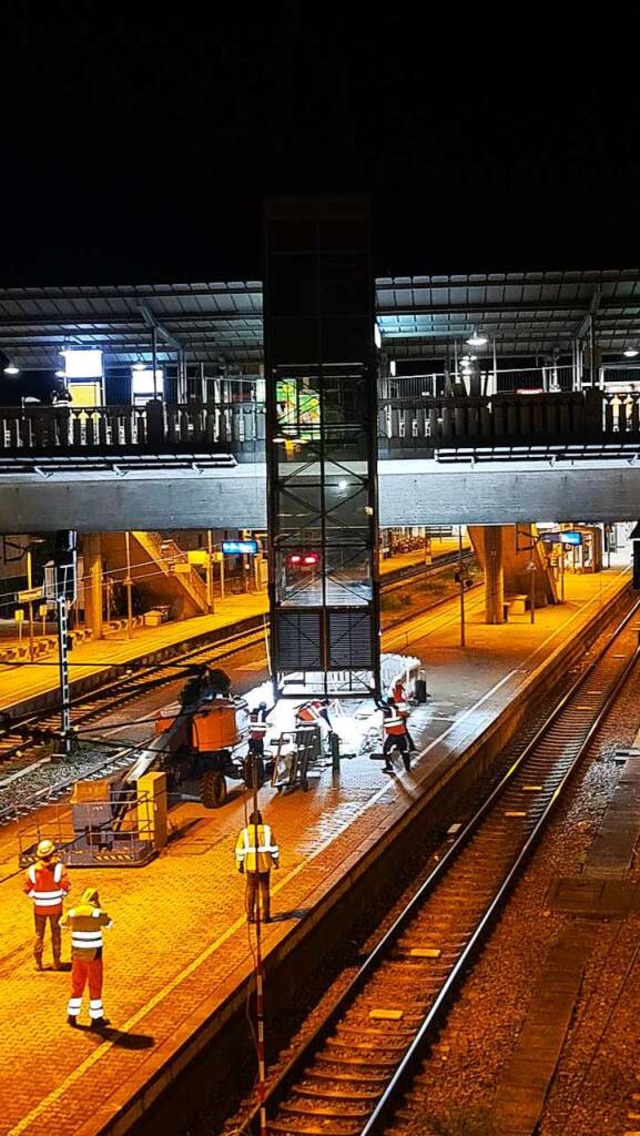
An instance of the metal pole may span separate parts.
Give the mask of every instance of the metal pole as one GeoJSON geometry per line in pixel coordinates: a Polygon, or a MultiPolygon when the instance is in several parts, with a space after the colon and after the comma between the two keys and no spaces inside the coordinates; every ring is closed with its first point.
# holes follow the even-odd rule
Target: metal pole
{"type": "Polygon", "coordinates": [[[224,554],[222,554],[220,561],[220,590],[221,600],[224,600],[225,596],[225,583],[224,554]]]}
{"type": "Polygon", "coordinates": [[[214,613],[213,570],[212,532],[209,528],[207,531],[207,556],[206,573],[207,603],[208,609],[210,613],[214,613]]]}
{"type": "MultiPolygon", "coordinates": [[[[266,1108],[265,1104],[266,1090],[266,1073],[264,1031],[264,997],[262,947],[261,937],[262,927],[261,896],[258,889],[255,906],[256,924],[255,976],[256,980],[256,1021],[258,1072],[258,1092],[260,1136],[267,1136],[266,1108]]],[[[258,811],[258,782],[256,756],[251,754],[253,801],[254,816],[258,811]]],[[[254,822],[253,846],[255,850],[256,870],[258,861],[258,823],[254,822]]]]}
{"type": "Polygon", "coordinates": [[[460,644],[463,649],[466,645],[465,610],[465,590],[463,564],[462,525],[458,525],[459,549],[459,572],[460,594],[460,644]]]}
{"type": "MultiPolygon", "coordinates": [[[[30,599],[28,603],[29,625],[29,654],[30,662],[33,662],[34,656],[34,634],[33,611],[33,604],[30,599]]],[[[27,548],[26,557],[27,555],[27,588],[30,592],[32,588],[32,557],[31,548],[27,548]]]]}
{"type": "Polygon", "coordinates": [[[64,596],[59,596],[57,600],[59,663],[59,675],[61,706],[61,729],[62,751],[65,756],[71,755],[71,728],[69,675],[68,660],[68,621],[67,602],[64,596]]]}
{"type": "Polygon", "coordinates": [[[533,625],[535,621],[535,566],[532,561],[530,568],[531,568],[530,573],[531,578],[530,585],[530,621],[533,625]]]}
{"type": "Polygon", "coordinates": [[[565,599],[565,551],[564,546],[561,542],[561,599],[563,603],[565,599]]]}
{"type": "Polygon", "coordinates": [[[130,544],[130,533],[126,530],[125,535],[126,569],[126,573],[125,584],[127,592],[127,633],[129,640],[133,637],[132,614],[132,590],[131,567],[130,544]]]}
{"type": "Polygon", "coordinates": [[[157,369],[157,335],[155,326],[153,326],[151,330],[152,342],[152,357],[153,379],[153,396],[155,400],[158,396],[157,387],[157,377],[156,373],[157,369]]]}

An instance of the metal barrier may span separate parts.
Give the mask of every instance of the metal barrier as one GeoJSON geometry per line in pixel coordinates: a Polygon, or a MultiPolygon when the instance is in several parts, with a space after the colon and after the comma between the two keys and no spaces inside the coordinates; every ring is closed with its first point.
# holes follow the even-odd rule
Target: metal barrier
{"type": "Polygon", "coordinates": [[[381,406],[379,413],[379,446],[382,457],[401,450],[432,451],[446,447],[484,447],[547,444],[591,444],[640,440],[640,394],[620,395],[589,389],[582,392],[499,394],[488,397],[444,397],[407,400],[389,400],[381,406]]]}
{"type": "MultiPolygon", "coordinates": [[[[378,428],[380,454],[384,457],[407,450],[432,452],[444,447],[595,443],[640,441],[640,392],[624,395],[593,389],[578,392],[525,392],[479,396],[388,398],[380,402],[378,428]]],[[[0,408],[0,456],[100,455],[105,456],[134,452],[154,454],[216,452],[262,457],[265,441],[265,416],[262,402],[248,400],[226,404],[199,404],[169,405],[153,400],[143,406],[106,406],[90,409],[35,406],[0,408]]]]}

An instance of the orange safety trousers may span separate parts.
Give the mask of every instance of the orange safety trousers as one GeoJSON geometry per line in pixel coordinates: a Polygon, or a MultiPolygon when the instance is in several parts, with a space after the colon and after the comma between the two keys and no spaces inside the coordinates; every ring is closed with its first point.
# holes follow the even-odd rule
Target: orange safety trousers
{"type": "Polygon", "coordinates": [[[71,981],[71,998],[81,1000],[87,983],[89,987],[89,996],[92,1001],[101,1001],[103,977],[103,963],[101,958],[96,958],[85,960],[75,955],[72,962],[71,981]]]}

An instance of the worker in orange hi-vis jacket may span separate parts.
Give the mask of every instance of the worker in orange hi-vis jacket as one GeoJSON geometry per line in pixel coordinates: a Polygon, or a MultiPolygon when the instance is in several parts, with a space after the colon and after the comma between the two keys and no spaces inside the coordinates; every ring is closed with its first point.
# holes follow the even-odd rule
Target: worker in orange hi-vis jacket
{"type": "Polygon", "coordinates": [[[84,891],[80,904],[67,912],[60,921],[60,925],[71,930],[72,963],[71,982],[71,994],[67,1009],[67,1023],[75,1028],[82,1005],[84,991],[88,982],[89,988],[89,1007],[90,1029],[99,1030],[108,1024],[104,1016],[102,997],[103,971],[102,952],[103,946],[102,929],[112,927],[112,919],[100,906],[97,889],[90,887],[84,891]]]}
{"type": "Polygon", "coordinates": [[[54,843],[48,839],[42,839],[37,848],[37,860],[27,870],[24,877],[24,892],[33,900],[35,925],[34,956],[37,970],[41,972],[46,926],[48,921],[51,929],[51,938],[54,970],[62,970],[61,957],[61,937],[59,921],[63,908],[63,900],[70,889],[70,884],[63,862],[56,857],[54,843]]]}

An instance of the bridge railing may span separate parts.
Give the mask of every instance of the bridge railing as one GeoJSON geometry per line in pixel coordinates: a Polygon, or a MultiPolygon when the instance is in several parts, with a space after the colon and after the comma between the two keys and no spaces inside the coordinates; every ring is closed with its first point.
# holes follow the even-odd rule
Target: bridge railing
{"type": "Polygon", "coordinates": [[[226,405],[206,404],[166,405],[160,402],[150,402],[143,406],[115,405],[85,408],[28,404],[23,407],[0,407],[0,456],[27,455],[125,453],[129,451],[168,452],[218,451],[259,453],[264,447],[265,425],[264,404],[244,401],[226,405]]]}
{"type": "Polygon", "coordinates": [[[381,456],[404,450],[429,451],[447,447],[480,447],[546,444],[573,444],[640,440],[640,393],[624,396],[606,393],[598,389],[581,392],[563,392],[525,395],[512,393],[478,397],[430,397],[418,399],[389,399],[380,406],[378,429],[381,456]]]}
{"type": "MultiPolygon", "coordinates": [[[[379,407],[378,435],[381,457],[409,450],[427,452],[449,447],[482,447],[563,443],[640,441],[640,392],[623,396],[595,390],[530,395],[502,394],[485,397],[426,397],[384,400],[379,407]]],[[[245,400],[238,403],[167,405],[155,400],[143,406],[104,406],[88,409],[65,406],[48,407],[37,404],[0,409],[0,456],[96,455],[135,452],[161,453],[224,452],[251,458],[264,454],[265,416],[263,403],[245,400]]]]}

